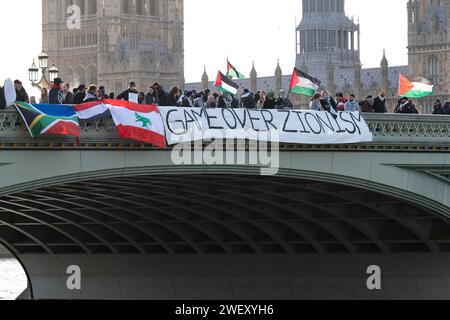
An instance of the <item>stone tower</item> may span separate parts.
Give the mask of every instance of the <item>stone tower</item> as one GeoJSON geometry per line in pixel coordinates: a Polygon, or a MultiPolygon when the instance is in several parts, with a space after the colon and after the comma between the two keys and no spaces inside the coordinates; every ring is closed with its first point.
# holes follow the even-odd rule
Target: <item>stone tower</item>
{"type": "Polygon", "coordinates": [[[450,12],[450,0],[409,0],[407,5],[408,11],[408,45],[410,76],[415,77],[424,77],[431,81],[435,86],[436,95],[448,96],[450,80],[449,68],[450,50],[448,46],[450,30],[449,20],[450,12]]]}
{"type": "Polygon", "coordinates": [[[359,25],[355,23],[345,15],[345,0],[303,0],[303,17],[301,22],[296,31],[297,46],[296,47],[296,66],[300,68],[305,58],[310,76],[320,77],[327,74],[328,57],[330,57],[332,64],[336,69],[347,69],[353,71],[356,64],[360,64],[360,38],[359,25]]]}
{"type": "Polygon", "coordinates": [[[43,49],[49,53],[50,62],[58,66],[62,78],[73,86],[92,83],[104,85],[108,91],[118,92],[128,87],[128,83],[132,80],[136,82],[140,90],[146,91],[149,85],[158,82],[168,87],[174,85],[183,86],[184,77],[183,0],[42,0],[43,16],[43,49]],[[79,11],[82,23],[78,26],[73,21],[79,11]]]}

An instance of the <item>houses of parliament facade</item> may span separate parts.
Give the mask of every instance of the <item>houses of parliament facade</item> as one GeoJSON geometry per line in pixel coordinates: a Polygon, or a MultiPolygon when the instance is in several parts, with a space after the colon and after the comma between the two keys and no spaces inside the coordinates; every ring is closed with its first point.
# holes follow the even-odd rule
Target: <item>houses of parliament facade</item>
{"type": "MultiPolygon", "coordinates": [[[[184,34],[183,0],[43,0],[43,48],[49,53],[50,61],[60,67],[61,77],[74,86],[83,83],[101,83],[111,90],[117,92],[125,88],[130,80],[134,80],[140,88],[146,88],[149,83],[159,82],[167,87],[184,84],[184,34]],[[68,6],[79,5],[82,25],[77,29],[67,28],[68,6]]],[[[450,0],[409,0],[407,4],[408,18],[408,43],[409,65],[390,67],[386,55],[380,56],[380,68],[362,69],[360,44],[361,40],[359,23],[347,17],[345,10],[345,0],[302,0],[302,20],[296,29],[296,67],[319,79],[331,94],[342,92],[347,95],[354,93],[359,100],[383,90],[388,96],[390,108],[394,107],[397,97],[399,73],[403,73],[411,78],[424,77],[435,83],[436,96],[444,101],[448,98],[450,85],[450,23],[450,0]]],[[[282,88],[289,88],[291,70],[286,70],[284,76],[280,66],[274,65],[274,77],[258,77],[255,65],[248,79],[239,81],[242,88],[248,88],[254,91],[261,89],[276,92],[282,88]]],[[[213,86],[205,71],[199,83],[186,84],[186,88],[202,89],[213,86]]],[[[423,104],[429,113],[431,101],[424,100],[423,104]]]]}
{"type": "Polygon", "coordinates": [[[43,48],[49,55],[50,61],[59,67],[61,78],[74,86],[81,84],[100,83],[112,91],[119,92],[128,87],[130,80],[134,80],[139,88],[144,88],[158,80],[162,84],[167,86],[184,81],[184,63],[183,0],[42,0],[43,16],[43,48]],[[78,6],[81,25],[73,28],[68,24],[68,19],[72,13],[70,9],[74,5],[78,6]]]}

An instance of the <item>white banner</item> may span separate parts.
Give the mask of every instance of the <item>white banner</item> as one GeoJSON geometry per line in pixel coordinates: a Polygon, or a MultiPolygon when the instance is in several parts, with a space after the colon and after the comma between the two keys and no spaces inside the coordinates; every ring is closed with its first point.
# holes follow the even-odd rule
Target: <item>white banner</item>
{"type": "Polygon", "coordinates": [[[330,113],[305,110],[294,110],[290,111],[278,110],[223,109],[178,108],[174,107],[160,107],[159,109],[164,122],[167,140],[170,145],[186,142],[215,138],[232,139],[246,139],[264,141],[273,141],[283,143],[308,144],[347,144],[373,141],[373,136],[361,114],[357,112],[342,112],[335,117],[330,113]]]}

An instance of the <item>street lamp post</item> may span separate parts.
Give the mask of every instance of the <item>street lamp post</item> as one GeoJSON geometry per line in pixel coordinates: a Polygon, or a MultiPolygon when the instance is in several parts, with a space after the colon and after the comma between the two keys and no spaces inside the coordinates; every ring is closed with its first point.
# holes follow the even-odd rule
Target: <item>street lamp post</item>
{"type": "Polygon", "coordinates": [[[32,65],[29,69],[29,81],[32,83],[33,87],[37,87],[40,89],[45,88],[47,89],[56,77],[57,79],[59,75],[59,71],[57,67],[53,64],[49,69],[48,66],[49,56],[43,51],[38,57],[38,62],[39,68],[37,67],[34,60],[32,65]],[[39,81],[39,69],[41,70],[41,78],[39,81]],[[47,70],[48,69],[48,81],[46,76],[47,70]]]}

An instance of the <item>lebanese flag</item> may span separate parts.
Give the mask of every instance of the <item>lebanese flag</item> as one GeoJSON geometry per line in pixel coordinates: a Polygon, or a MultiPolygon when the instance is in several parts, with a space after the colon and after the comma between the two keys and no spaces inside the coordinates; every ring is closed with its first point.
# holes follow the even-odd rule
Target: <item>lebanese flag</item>
{"type": "Polygon", "coordinates": [[[399,96],[408,98],[412,99],[416,99],[426,97],[434,94],[433,89],[433,85],[428,84],[423,82],[411,82],[407,77],[400,73],[399,88],[399,96]]]}
{"type": "Polygon", "coordinates": [[[77,105],[74,106],[74,110],[75,110],[79,119],[88,120],[92,119],[101,115],[108,111],[108,106],[106,106],[101,100],[97,101],[88,102],[77,105]]]}
{"type": "Polygon", "coordinates": [[[295,68],[291,79],[290,88],[290,92],[301,95],[312,96],[316,93],[321,84],[319,80],[312,77],[296,68],[295,68]]]}
{"type": "Polygon", "coordinates": [[[117,127],[120,136],[127,139],[131,139],[148,143],[161,148],[166,148],[166,142],[164,125],[157,106],[153,105],[143,105],[121,100],[102,99],[104,104],[110,111],[113,119],[117,127]]]}

